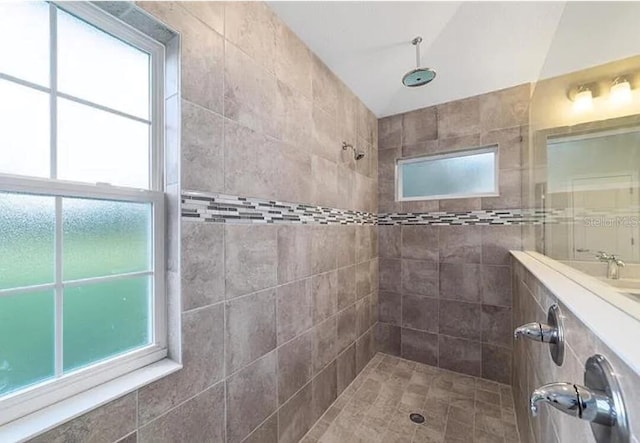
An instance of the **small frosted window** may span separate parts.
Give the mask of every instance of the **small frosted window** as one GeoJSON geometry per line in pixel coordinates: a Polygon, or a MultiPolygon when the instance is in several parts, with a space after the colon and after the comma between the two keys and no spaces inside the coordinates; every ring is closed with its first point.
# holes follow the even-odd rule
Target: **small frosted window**
{"type": "Polygon", "coordinates": [[[457,152],[457,153],[399,160],[397,166],[398,175],[397,179],[398,197],[399,201],[474,197],[498,195],[497,178],[497,147],[490,147],[471,151],[457,152]]]}

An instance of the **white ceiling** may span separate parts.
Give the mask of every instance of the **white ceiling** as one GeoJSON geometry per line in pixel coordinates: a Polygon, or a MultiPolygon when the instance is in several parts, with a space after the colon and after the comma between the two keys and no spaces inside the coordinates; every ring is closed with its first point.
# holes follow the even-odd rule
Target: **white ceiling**
{"type": "Polygon", "coordinates": [[[285,2],[271,1],[270,6],[290,27],[378,117],[386,116],[529,82],[640,53],[640,35],[637,31],[637,19],[640,15],[640,2],[389,2],[285,2]],[[424,37],[421,47],[422,65],[434,68],[437,72],[436,80],[422,88],[405,88],[401,83],[402,75],[415,67],[415,50],[410,41],[417,35],[424,37]]]}

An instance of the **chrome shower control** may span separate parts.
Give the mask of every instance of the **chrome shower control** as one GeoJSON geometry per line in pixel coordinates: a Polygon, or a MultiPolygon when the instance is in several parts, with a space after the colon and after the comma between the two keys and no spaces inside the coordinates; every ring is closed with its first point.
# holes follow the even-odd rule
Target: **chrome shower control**
{"type": "Polygon", "coordinates": [[[618,383],[612,368],[606,359],[600,355],[595,355],[586,360],[584,380],[586,386],[563,382],[547,384],[533,391],[530,400],[531,415],[538,416],[540,403],[547,403],[556,409],[574,417],[590,422],[593,433],[598,443],[628,443],[630,440],[627,414],[618,383]]]}
{"type": "Polygon", "coordinates": [[[609,426],[613,423],[615,412],[612,407],[607,396],[602,393],[594,391],[582,386],[570,383],[550,383],[539,388],[533,391],[530,400],[531,413],[534,417],[538,415],[540,403],[546,403],[566,414],[585,420],[609,426]]]}
{"type": "Polygon", "coordinates": [[[515,329],[514,336],[517,339],[523,336],[531,340],[546,343],[553,343],[557,342],[557,329],[549,325],[537,322],[533,322],[521,326],[515,329]]]}
{"type": "Polygon", "coordinates": [[[562,366],[564,355],[564,331],[562,323],[560,310],[557,304],[553,304],[548,311],[547,324],[536,322],[529,323],[516,328],[514,332],[514,338],[517,339],[524,337],[534,341],[546,343],[550,344],[550,352],[553,360],[558,366],[562,366]]]}

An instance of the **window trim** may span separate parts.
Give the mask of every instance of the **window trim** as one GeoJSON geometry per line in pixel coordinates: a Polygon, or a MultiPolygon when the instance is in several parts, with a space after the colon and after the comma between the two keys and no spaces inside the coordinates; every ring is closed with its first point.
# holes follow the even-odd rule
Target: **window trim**
{"type": "MultiPolygon", "coordinates": [[[[71,2],[67,3],[49,2],[49,8],[57,8],[69,13],[128,44],[150,54],[150,110],[149,189],[139,189],[100,184],[81,183],[50,178],[27,177],[0,173],[0,190],[6,192],[19,192],[57,197],[74,197],[148,203],[152,204],[153,254],[153,292],[151,312],[153,323],[151,344],[68,373],[18,390],[3,397],[0,401],[0,409],[4,410],[0,418],[0,430],[8,423],[22,418],[26,419],[30,414],[59,402],[69,400],[80,393],[97,388],[130,373],[134,373],[167,357],[168,340],[165,245],[166,234],[165,226],[164,161],[164,86],[165,50],[164,46],[90,3],[71,2]]],[[[47,88],[2,74],[6,79],[50,94],[53,109],[57,97],[69,98],[64,94],[57,93],[55,80],[47,88]]],[[[56,158],[56,124],[51,124],[51,169],[55,178],[56,158]]],[[[50,49],[57,52],[54,28],[50,27],[50,49]]],[[[56,54],[52,54],[50,75],[54,76],[56,54]]],[[[129,118],[133,117],[107,107],[107,111],[129,118]]],[[[75,101],[100,109],[100,105],[75,99],[75,101]]],[[[3,294],[20,292],[21,288],[3,291],[3,294]]],[[[55,24],[55,14],[50,14],[50,23],[55,24]]],[[[177,370],[174,364],[169,372],[177,370]]],[[[56,243],[60,235],[56,231],[56,243]]]]}
{"type": "Polygon", "coordinates": [[[422,155],[397,159],[395,163],[395,199],[400,202],[407,201],[421,201],[451,199],[490,197],[495,197],[499,196],[499,148],[498,144],[484,146],[475,148],[453,151],[440,154],[430,155],[422,155]],[[447,194],[423,196],[411,197],[403,197],[403,178],[401,165],[409,164],[429,160],[437,160],[451,158],[459,158],[484,153],[494,153],[495,157],[494,166],[494,188],[496,191],[492,193],[467,193],[447,194]]]}

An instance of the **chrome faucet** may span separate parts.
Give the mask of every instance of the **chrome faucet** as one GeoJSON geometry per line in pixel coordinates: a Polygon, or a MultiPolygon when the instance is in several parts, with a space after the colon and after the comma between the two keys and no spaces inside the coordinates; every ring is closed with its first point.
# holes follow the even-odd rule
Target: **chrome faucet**
{"type": "Polygon", "coordinates": [[[539,403],[547,403],[559,410],[571,416],[602,425],[611,426],[615,423],[616,417],[616,412],[610,397],[606,393],[597,391],[586,387],[570,383],[561,382],[547,384],[533,391],[530,400],[530,406],[531,412],[534,417],[539,414],[539,403]]]}
{"type": "Polygon", "coordinates": [[[607,278],[616,280],[620,278],[619,271],[620,267],[624,267],[625,263],[617,256],[614,254],[609,254],[603,251],[599,251],[595,254],[597,259],[602,262],[607,262],[608,266],[607,273],[607,278]]]}

